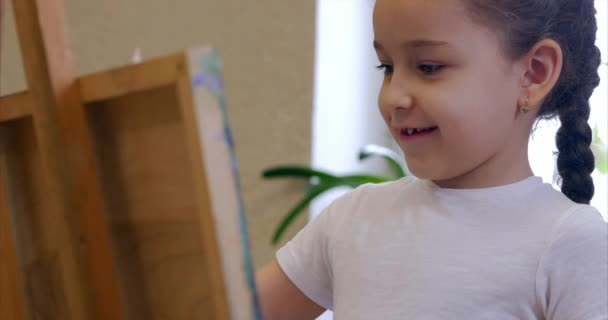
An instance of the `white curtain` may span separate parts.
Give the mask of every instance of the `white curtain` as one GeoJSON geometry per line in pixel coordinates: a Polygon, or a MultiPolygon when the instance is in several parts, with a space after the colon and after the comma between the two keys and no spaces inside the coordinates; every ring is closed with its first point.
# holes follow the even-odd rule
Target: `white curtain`
{"type": "MultiPolygon", "coordinates": [[[[314,97],[312,141],[312,166],[340,174],[363,172],[380,172],[384,169],[382,161],[378,159],[360,163],[357,158],[359,148],[368,143],[387,145],[391,139],[377,108],[377,95],[382,82],[382,74],[375,68],[377,61],[372,45],[373,39],[371,19],[373,6],[373,1],[365,0],[317,0],[317,22],[314,97]]],[[[313,217],[332,200],[345,190],[337,190],[311,204],[311,217],[313,217]]]]}

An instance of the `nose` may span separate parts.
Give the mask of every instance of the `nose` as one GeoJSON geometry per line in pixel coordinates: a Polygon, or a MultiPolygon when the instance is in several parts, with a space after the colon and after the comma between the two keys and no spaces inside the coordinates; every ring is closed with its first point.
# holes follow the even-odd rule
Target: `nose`
{"type": "MultiPolygon", "coordinates": [[[[393,79],[386,79],[380,91],[378,102],[380,111],[383,117],[390,126],[395,121],[400,119],[395,119],[395,114],[403,115],[413,108],[414,102],[414,98],[407,86],[393,78],[393,79]]],[[[402,119],[402,116],[398,117],[402,119]]]]}

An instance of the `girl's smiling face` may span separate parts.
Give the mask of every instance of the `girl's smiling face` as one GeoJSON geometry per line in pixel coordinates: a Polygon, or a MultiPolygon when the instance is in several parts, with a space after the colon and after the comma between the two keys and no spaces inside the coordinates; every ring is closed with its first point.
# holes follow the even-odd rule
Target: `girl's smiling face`
{"type": "Polygon", "coordinates": [[[527,143],[533,119],[531,114],[523,121],[518,113],[522,95],[522,65],[507,58],[498,33],[473,21],[461,0],[377,0],[374,12],[374,45],[385,76],[379,98],[380,111],[392,134],[404,152],[409,169],[416,176],[432,180],[444,187],[476,187],[516,181],[531,174],[527,158],[527,143]],[[433,130],[410,134],[413,128],[433,130]]]}

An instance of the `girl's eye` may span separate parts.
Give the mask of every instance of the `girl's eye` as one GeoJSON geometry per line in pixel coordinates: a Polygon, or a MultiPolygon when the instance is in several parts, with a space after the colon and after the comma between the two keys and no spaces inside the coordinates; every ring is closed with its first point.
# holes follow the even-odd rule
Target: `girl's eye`
{"type": "Polygon", "coordinates": [[[386,64],[382,64],[376,67],[376,68],[380,70],[383,70],[385,74],[388,74],[393,73],[393,66],[391,65],[386,64]]]}
{"type": "Polygon", "coordinates": [[[422,72],[427,75],[431,75],[438,72],[444,68],[445,66],[438,64],[419,64],[418,67],[418,69],[422,72]]]}

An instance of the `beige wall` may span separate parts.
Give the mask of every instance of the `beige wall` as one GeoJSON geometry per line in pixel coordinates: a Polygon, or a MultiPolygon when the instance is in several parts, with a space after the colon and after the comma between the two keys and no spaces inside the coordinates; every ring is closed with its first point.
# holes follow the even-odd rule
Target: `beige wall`
{"type": "MultiPolygon", "coordinates": [[[[253,251],[254,263],[258,266],[272,259],[275,249],[269,245],[271,234],[280,219],[302,195],[302,184],[285,181],[265,181],[259,177],[263,169],[273,165],[288,163],[308,164],[310,156],[310,139],[314,48],[315,0],[292,1],[276,0],[249,1],[239,0],[65,0],[73,48],[80,75],[128,63],[136,47],[141,48],[144,59],[177,51],[187,47],[209,44],[216,46],[223,56],[225,82],[231,120],[235,138],[253,251]]],[[[25,90],[25,86],[12,15],[12,9],[9,4],[5,17],[3,35],[1,81],[0,85],[2,94],[25,90]]],[[[291,237],[307,220],[302,216],[287,238],[291,237]]]]}

